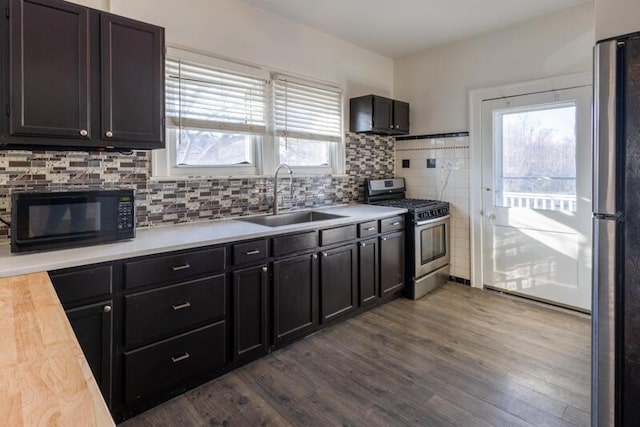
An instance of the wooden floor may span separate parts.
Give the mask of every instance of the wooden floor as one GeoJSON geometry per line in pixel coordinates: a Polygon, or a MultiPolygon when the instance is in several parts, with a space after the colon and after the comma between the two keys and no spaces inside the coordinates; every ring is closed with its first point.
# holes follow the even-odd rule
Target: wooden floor
{"type": "Polygon", "coordinates": [[[586,318],[461,285],[450,283],[418,301],[399,299],[302,340],[127,421],[125,426],[194,425],[255,426],[260,425],[286,426],[394,426],[399,425],[442,426],[589,426],[590,390],[590,321],[586,318]]]}

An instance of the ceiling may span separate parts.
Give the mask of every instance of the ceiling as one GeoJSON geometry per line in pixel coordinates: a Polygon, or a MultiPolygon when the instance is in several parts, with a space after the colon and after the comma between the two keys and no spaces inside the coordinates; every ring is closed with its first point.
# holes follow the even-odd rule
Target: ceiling
{"type": "Polygon", "coordinates": [[[439,45],[473,36],[566,9],[590,3],[593,0],[242,0],[247,3],[281,16],[389,57],[400,58],[439,45]]]}

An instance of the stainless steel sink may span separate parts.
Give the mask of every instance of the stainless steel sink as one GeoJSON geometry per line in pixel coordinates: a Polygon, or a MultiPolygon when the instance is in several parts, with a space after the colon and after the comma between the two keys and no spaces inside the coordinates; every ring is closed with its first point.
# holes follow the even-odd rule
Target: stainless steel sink
{"type": "Polygon", "coordinates": [[[329,220],[341,218],[345,216],[324,213],[315,211],[306,211],[304,212],[298,212],[275,215],[271,215],[246,218],[238,218],[238,220],[271,227],[275,227],[295,224],[329,220]]]}

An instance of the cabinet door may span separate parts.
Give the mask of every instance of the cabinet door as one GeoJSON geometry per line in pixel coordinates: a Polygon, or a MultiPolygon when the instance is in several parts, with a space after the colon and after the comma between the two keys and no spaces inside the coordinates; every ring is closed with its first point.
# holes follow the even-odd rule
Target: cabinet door
{"type": "Polygon", "coordinates": [[[158,148],[163,146],[164,132],[164,33],[162,28],[147,24],[108,14],[101,14],[101,80],[102,94],[101,121],[102,139],[108,146],[108,141],[145,142],[137,148],[158,148]]]}
{"type": "Polygon", "coordinates": [[[273,344],[277,345],[288,340],[305,335],[313,331],[318,323],[318,302],[317,255],[308,255],[308,254],[273,262],[273,344]]]}
{"type": "Polygon", "coordinates": [[[263,265],[232,272],[234,324],[233,328],[234,334],[234,362],[250,360],[267,353],[267,298],[268,270],[267,266],[263,265]]]}
{"type": "Polygon", "coordinates": [[[358,259],[359,267],[359,279],[358,281],[359,285],[360,305],[363,306],[376,300],[379,294],[378,251],[378,239],[376,238],[361,242],[360,241],[358,259]]]}
{"type": "Polygon", "coordinates": [[[112,360],[113,332],[113,305],[112,300],[102,302],[65,311],[93,374],[108,405],[111,406],[112,360]]]}
{"type": "Polygon", "coordinates": [[[373,96],[373,128],[377,131],[388,133],[392,132],[394,127],[393,120],[393,100],[386,98],[377,96],[373,96]]]}
{"type": "Polygon", "coordinates": [[[320,268],[321,310],[321,318],[323,323],[330,320],[350,312],[356,307],[357,301],[357,283],[356,244],[349,245],[330,250],[323,251],[321,254],[320,268]]]}
{"type": "Polygon", "coordinates": [[[404,232],[399,232],[380,237],[380,276],[381,296],[383,296],[397,292],[404,288],[405,283],[404,232]]]}
{"type": "Polygon", "coordinates": [[[409,104],[405,102],[395,100],[393,101],[394,121],[394,133],[399,134],[408,134],[410,130],[409,114],[410,114],[409,104]]]}
{"type": "Polygon", "coordinates": [[[22,136],[61,137],[89,140],[90,135],[89,116],[90,102],[89,79],[89,9],[66,2],[47,0],[10,0],[10,60],[11,66],[10,135],[22,136]]]}

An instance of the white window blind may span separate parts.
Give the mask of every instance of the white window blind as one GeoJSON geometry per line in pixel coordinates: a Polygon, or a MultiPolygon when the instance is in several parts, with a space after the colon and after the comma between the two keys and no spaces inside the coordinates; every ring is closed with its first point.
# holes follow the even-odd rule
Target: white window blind
{"type": "Polygon", "coordinates": [[[338,88],[323,87],[296,81],[281,75],[276,75],[273,81],[275,128],[276,136],[280,137],[333,142],[341,142],[342,122],[342,95],[338,88]]]}
{"type": "Polygon", "coordinates": [[[182,60],[166,59],[166,107],[167,125],[171,127],[198,129],[207,129],[238,133],[262,134],[266,132],[265,110],[267,81],[260,78],[215,68],[182,60]]]}

